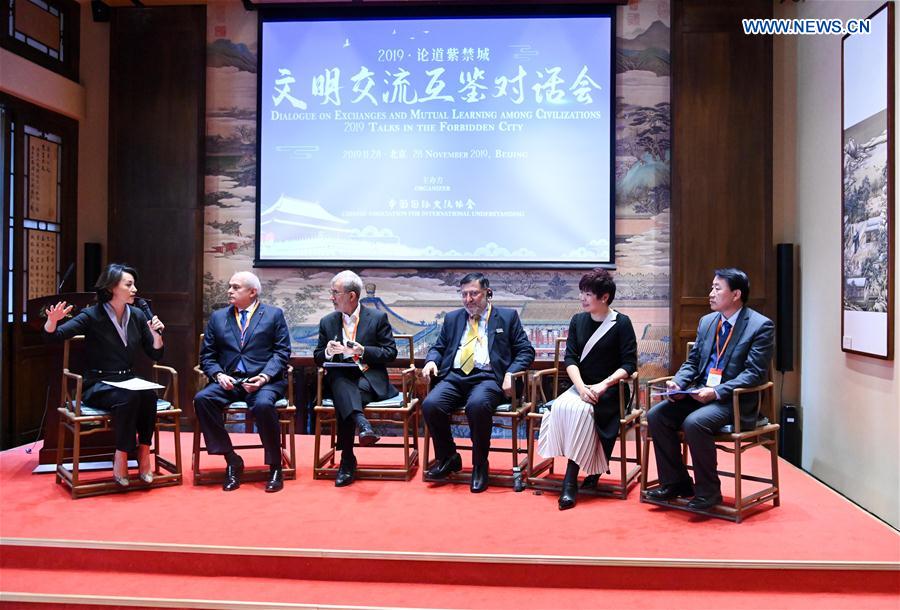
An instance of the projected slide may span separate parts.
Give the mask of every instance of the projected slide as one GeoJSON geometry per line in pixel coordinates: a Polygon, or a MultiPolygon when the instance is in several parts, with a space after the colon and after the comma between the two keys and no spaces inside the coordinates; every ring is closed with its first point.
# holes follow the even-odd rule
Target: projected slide
{"type": "Polygon", "coordinates": [[[593,264],[611,260],[611,19],[607,16],[558,18],[498,18],[263,22],[260,92],[259,261],[319,261],[323,262],[593,264]]]}

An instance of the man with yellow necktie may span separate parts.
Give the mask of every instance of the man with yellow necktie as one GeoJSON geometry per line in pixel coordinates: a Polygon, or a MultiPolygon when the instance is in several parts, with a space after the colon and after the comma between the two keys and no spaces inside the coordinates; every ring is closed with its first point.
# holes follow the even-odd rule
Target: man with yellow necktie
{"type": "Polygon", "coordinates": [[[439,338],[427,354],[422,373],[425,377],[437,376],[440,381],[422,402],[423,414],[433,439],[437,462],[425,475],[431,479],[442,479],[462,469],[462,462],[450,431],[450,416],[459,406],[464,406],[471,433],[473,470],[470,490],[475,494],[487,489],[488,473],[488,456],[494,410],[512,390],[511,374],[528,369],[535,357],[535,351],[525,333],[516,310],[492,306],[488,277],[476,272],[468,274],[459,281],[463,307],[446,315],[439,338]]]}

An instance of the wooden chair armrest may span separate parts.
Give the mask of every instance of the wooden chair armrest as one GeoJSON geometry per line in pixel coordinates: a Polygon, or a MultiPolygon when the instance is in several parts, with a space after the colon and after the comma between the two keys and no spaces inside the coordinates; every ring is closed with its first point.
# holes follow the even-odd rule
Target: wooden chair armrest
{"type": "MultiPolygon", "coordinates": [[[[745,394],[758,394],[757,401],[758,412],[762,410],[763,393],[770,390],[774,387],[774,383],[769,381],[759,385],[747,388],[736,388],[732,394],[733,418],[734,434],[741,434],[740,405],[740,397],[745,394]]],[[[774,418],[774,407],[770,413],[765,416],[774,418]]]]}
{"type": "Polygon", "coordinates": [[[414,365],[400,371],[401,383],[401,392],[404,404],[408,406],[413,398],[416,380],[416,368],[414,365]]]}
{"type": "Polygon", "coordinates": [[[179,409],[178,400],[178,372],[172,367],[153,363],[154,376],[159,384],[159,373],[167,373],[169,377],[168,383],[162,384],[166,386],[163,392],[163,399],[171,403],[174,409],[179,409]]]}
{"type": "Polygon", "coordinates": [[[323,385],[325,373],[325,369],[322,367],[317,367],[316,371],[317,375],[316,392],[316,406],[321,406],[322,404],[323,385]]]}
{"type": "Polygon", "coordinates": [[[82,390],[83,379],[82,375],[70,372],[68,369],[64,369],[62,378],[63,386],[62,390],[63,392],[62,399],[68,411],[70,402],[72,405],[72,410],[76,416],[81,417],[81,412],[82,390]],[[69,393],[70,382],[75,382],[75,387],[74,398],[70,398],[70,391],[69,393]]]}
{"type": "Polygon", "coordinates": [[[674,376],[663,376],[665,377],[660,377],[652,379],[647,381],[647,386],[658,386],[663,383],[674,378],[674,376]]]}
{"type": "Polygon", "coordinates": [[[771,380],[762,384],[755,386],[747,388],[736,388],[733,392],[733,396],[739,396],[743,394],[753,393],[766,391],[774,386],[774,384],[771,380]]]}
{"type": "Polygon", "coordinates": [[[295,406],[294,397],[294,375],[293,377],[294,369],[291,364],[287,364],[285,371],[285,374],[287,378],[287,390],[286,397],[290,406],[295,406]]]}
{"type": "Polygon", "coordinates": [[[515,373],[511,373],[512,387],[512,393],[510,397],[511,401],[511,411],[517,411],[520,402],[528,402],[528,395],[530,394],[529,379],[530,370],[523,370],[515,373]],[[523,397],[519,397],[517,389],[517,382],[522,381],[524,395],[523,397]]]}

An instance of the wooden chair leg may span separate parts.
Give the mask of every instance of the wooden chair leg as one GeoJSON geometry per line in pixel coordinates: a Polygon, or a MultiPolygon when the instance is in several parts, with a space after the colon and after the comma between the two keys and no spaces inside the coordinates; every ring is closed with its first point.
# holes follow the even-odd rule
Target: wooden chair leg
{"type": "Polygon", "coordinates": [[[73,441],[72,464],[72,494],[74,498],[76,494],[76,488],[79,484],[80,454],[80,433],[81,431],[79,422],[75,422],[73,429],[73,441]]]}
{"type": "Polygon", "coordinates": [[[744,501],[742,491],[742,472],[741,464],[742,452],[741,441],[734,442],[734,456],[735,498],[736,518],[737,522],[741,521],[743,515],[744,501]]]}
{"type": "Polygon", "coordinates": [[[193,438],[192,461],[193,484],[198,486],[200,475],[201,432],[199,426],[199,420],[195,420],[194,423],[193,438]]]}
{"type": "Polygon", "coordinates": [[[772,483],[775,488],[773,502],[776,507],[780,506],[780,487],[779,478],[778,455],[778,434],[776,431],[773,435],[773,441],[770,446],[772,474],[772,483]]]}
{"type": "Polygon", "coordinates": [[[648,482],[649,447],[651,439],[649,434],[649,430],[645,430],[643,435],[642,444],[641,442],[642,469],[640,477],[640,491],[643,492],[647,490],[648,482]]]}
{"type": "Polygon", "coordinates": [[[66,427],[63,421],[63,416],[61,413],[59,417],[57,448],[57,454],[56,463],[57,467],[56,480],[57,485],[62,483],[62,477],[59,472],[60,468],[62,468],[64,463],[64,451],[65,443],[66,427]]]}
{"type": "Polygon", "coordinates": [[[173,435],[175,454],[175,464],[176,470],[179,475],[183,474],[182,465],[182,450],[180,440],[180,415],[174,415],[174,426],[173,435]]]}

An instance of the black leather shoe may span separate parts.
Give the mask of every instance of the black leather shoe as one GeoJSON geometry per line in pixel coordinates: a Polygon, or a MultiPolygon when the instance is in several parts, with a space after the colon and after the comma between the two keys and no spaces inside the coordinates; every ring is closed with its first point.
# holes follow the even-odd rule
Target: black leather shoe
{"type": "Polygon", "coordinates": [[[265,490],[266,492],[271,493],[279,491],[283,488],[283,479],[282,468],[279,466],[270,469],[270,477],[266,485],[265,490]]]}
{"type": "Polygon", "coordinates": [[[459,472],[462,468],[462,462],[460,454],[455,453],[448,458],[438,463],[426,472],[426,477],[432,479],[444,479],[454,472],[459,472]]]}
{"type": "Polygon", "coordinates": [[[380,440],[380,436],[375,433],[370,423],[365,418],[361,418],[358,424],[359,428],[359,441],[360,445],[365,447],[374,445],[380,440]]]}
{"type": "Polygon", "coordinates": [[[350,485],[355,479],[355,473],[357,465],[357,461],[355,457],[351,459],[342,459],[335,481],[335,487],[342,487],[350,485]]]}
{"type": "Polygon", "coordinates": [[[484,491],[488,488],[488,473],[489,467],[488,462],[486,459],[483,463],[473,466],[470,490],[473,493],[480,493],[484,491]]]}
{"type": "Polygon", "coordinates": [[[559,510],[567,510],[575,507],[577,500],[577,483],[569,484],[565,483],[563,486],[562,492],[559,498],[558,503],[559,510]]]}
{"type": "Polygon", "coordinates": [[[669,500],[678,497],[689,497],[694,495],[692,483],[686,481],[680,483],[664,485],[652,490],[645,492],[645,497],[655,500],[669,500]]]}
{"type": "Polygon", "coordinates": [[[691,510],[707,510],[721,503],[723,499],[721,493],[709,496],[696,496],[687,503],[687,508],[691,510]]]}
{"type": "Polygon", "coordinates": [[[585,476],[581,486],[582,489],[592,489],[596,488],[599,482],[600,476],[599,474],[585,476]]]}
{"type": "Polygon", "coordinates": [[[223,491],[232,491],[238,489],[241,483],[240,479],[244,469],[244,464],[242,459],[238,459],[240,460],[234,464],[227,464],[225,472],[225,478],[222,487],[223,491]]]}

